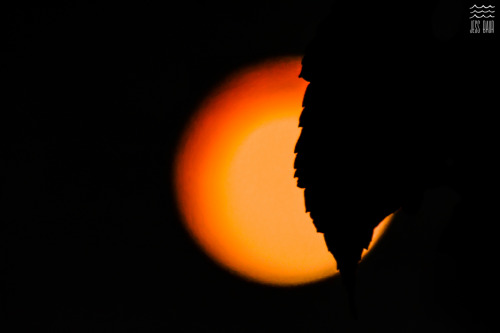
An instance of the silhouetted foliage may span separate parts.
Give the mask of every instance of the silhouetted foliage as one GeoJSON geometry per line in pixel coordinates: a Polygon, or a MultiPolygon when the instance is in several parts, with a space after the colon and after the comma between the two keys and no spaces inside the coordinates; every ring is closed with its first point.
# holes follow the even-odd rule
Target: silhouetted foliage
{"type": "Polygon", "coordinates": [[[388,215],[400,209],[411,214],[418,212],[424,191],[437,186],[450,186],[469,205],[469,197],[477,197],[493,173],[495,164],[491,152],[495,130],[488,115],[494,98],[494,85],[486,80],[497,75],[495,37],[487,34],[477,35],[470,34],[469,4],[463,1],[362,2],[336,1],[329,16],[319,27],[303,58],[301,77],[310,82],[306,90],[299,125],[303,129],[296,145],[295,175],[298,179],[298,187],[305,188],[305,206],[313,220],[318,232],[323,233],[329,250],[336,259],[342,278],[352,301],[355,288],[356,269],[363,249],[368,247],[374,227],[388,215]]]}

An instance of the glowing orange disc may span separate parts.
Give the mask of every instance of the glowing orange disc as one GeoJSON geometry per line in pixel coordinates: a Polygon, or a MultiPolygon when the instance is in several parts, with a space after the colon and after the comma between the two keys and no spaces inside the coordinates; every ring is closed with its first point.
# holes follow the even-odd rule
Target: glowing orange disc
{"type": "Polygon", "coordinates": [[[305,213],[303,191],[297,187],[293,175],[294,147],[300,133],[298,119],[302,109],[301,104],[307,82],[298,78],[301,66],[299,57],[288,57],[265,62],[245,69],[231,76],[202,103],[189,125],[181,142],[175,164],[175,183],[179,206],[188,231],[205,252],[219,264],[245,278],[267,284],[282,285],[294,285],[316,281],[331,276],[337,272],[335,260],[327,250],[322,234],[317,233],[309,216],[305,213]]]}

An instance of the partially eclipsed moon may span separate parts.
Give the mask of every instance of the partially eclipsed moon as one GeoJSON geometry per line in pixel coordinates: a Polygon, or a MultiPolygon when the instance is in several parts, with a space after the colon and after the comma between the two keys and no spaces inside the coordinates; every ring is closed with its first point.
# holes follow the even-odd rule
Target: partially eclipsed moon
{"type": "MultiPolygon", "coordinates": [[[[301,66],[299,57],[288,57],[265,62],[245,69],[231,76],[202,103],[190,123],[181,142],[175,164],[175,185],[180,210],[187,229],[198,244],[213,260],[229,270],[245,278],[262,283],[277,285],[294,285],[312,282],[331,276],[337,272],[335,259],[327,250],[322,234],[317,233],[304,205],[303,190],[298,188],[293,175],[294,147],[300,133],[298,121],[302,109],[301,104],[307,82],[298,78],[301,66]]],[[[375,240],[388,223],[381,223],[375,233],[375,240]]]]}

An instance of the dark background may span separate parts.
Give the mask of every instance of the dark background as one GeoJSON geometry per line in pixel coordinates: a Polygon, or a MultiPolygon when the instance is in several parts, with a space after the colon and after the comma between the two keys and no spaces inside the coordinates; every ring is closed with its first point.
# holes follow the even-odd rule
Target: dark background
{"type": "Polygon", "coordinates": [[[485,268],[486,279],[470,273],[470,267],[495,261],[492,230],[476,231],[472,242],[467,224],[452,236],[443,237],[456,195],[445,188],[428,192],[423,211],[416,219],[399,215],[380,247],[361,265],[360,288],[360,319],[355,324],[347,313],[345,295],[337,278],[301,287],[273,288],[245,281],[215,266],[191,241],[181,225],[172,192],[171,165],[180,134],[197,104],[218,82],[235,69],[273,56],[302,54],[330,7],[329,1],[262,1],[226,3],[196,0],[182,5],[117,4],[83,1],[76,4],[53,4],[25,3],[1,8],[1,71],[2,93],[1,130],[4,135],[1,164],[2,178],[1,270],[0,319],[5,332],[41,330],[56,332],[162,332],[332,332],[337,331],[452,332],[499,332],[495,317],[497,308],[487,304],[498,295],[495,276],[485,268]],[[458,248],[469,240],[469,248],[483,243],[481,261],[458,248]]]}

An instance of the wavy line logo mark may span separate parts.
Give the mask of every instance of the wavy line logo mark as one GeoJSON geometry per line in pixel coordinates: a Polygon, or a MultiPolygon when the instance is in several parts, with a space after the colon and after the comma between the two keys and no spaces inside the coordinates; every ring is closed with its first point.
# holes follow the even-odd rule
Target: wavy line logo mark
{"type": "Polygon", "coordinates": [[[473,34],[493,34],[494,30],[495,6],[493,5],[479,5],[475,4],[469,8],[470,12],[470,22],[471,26],[470,33],[473,34]]]}
{"type": "Polygon", "coordinates": [[[478,6],[474,4],[470,9],[470,13],[471,15],[470,19],[474,19],[474,18],[478,19],[483,18],[487,19],[490,18],[494,18],[495,10],[495,6],[491,5],[486,5],[478,6]]]}

